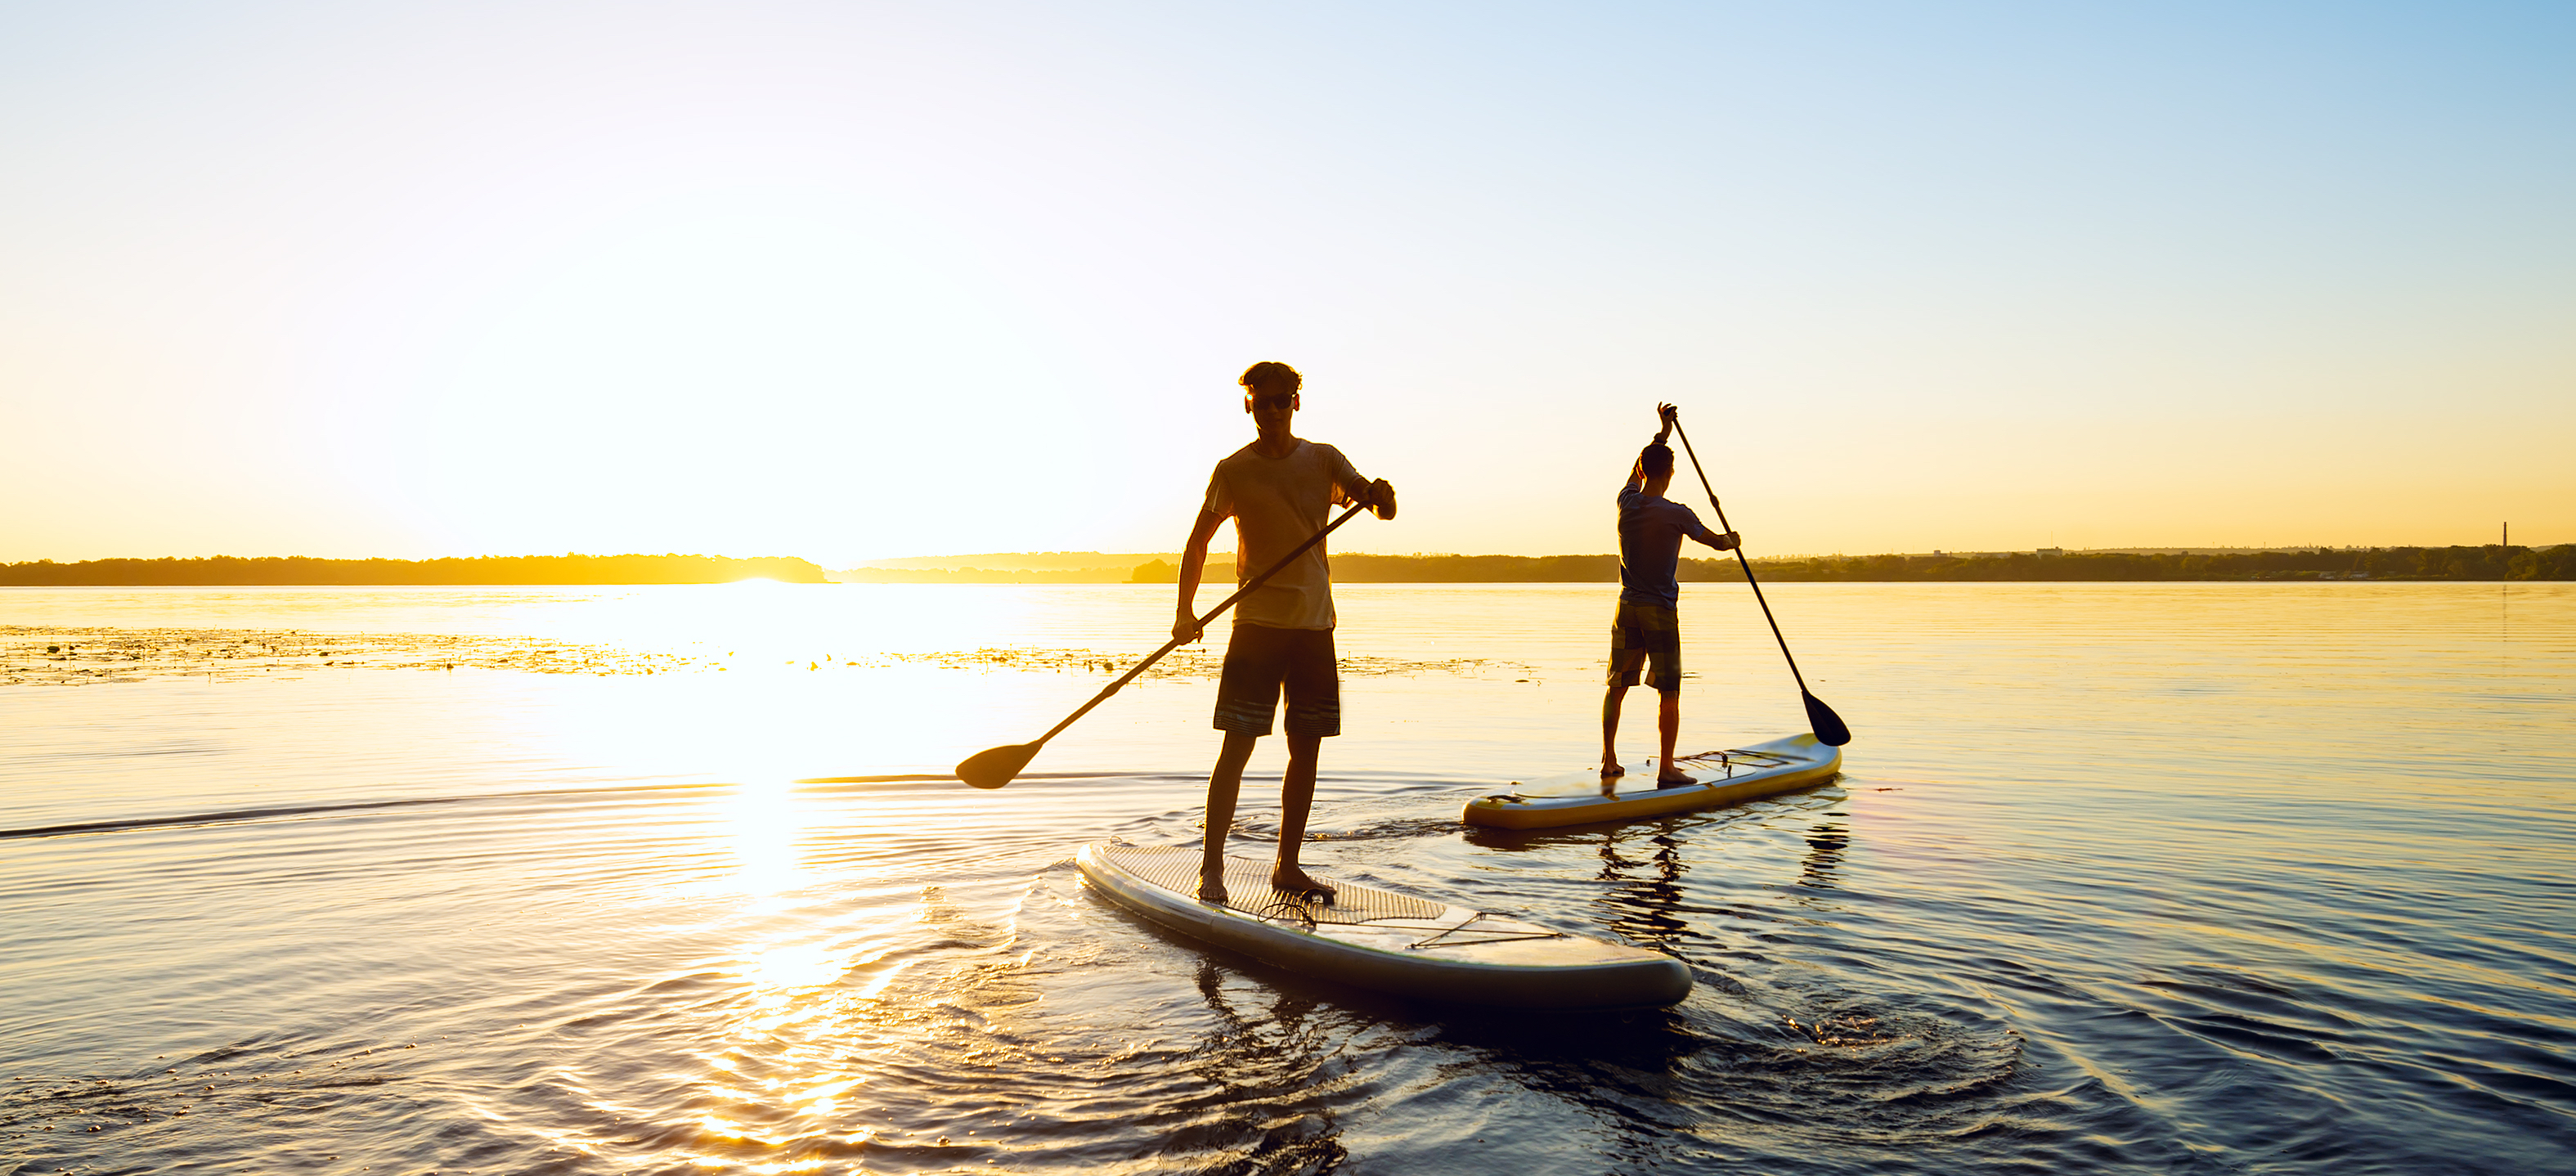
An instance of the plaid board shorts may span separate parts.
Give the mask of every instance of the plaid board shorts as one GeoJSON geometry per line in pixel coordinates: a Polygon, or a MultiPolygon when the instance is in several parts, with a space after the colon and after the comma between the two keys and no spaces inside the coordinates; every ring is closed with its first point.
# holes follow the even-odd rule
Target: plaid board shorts
{"type": "Polygon", "coordinates": [[[1682,675],[1677,609],[1622,600],[1619,604],[1612,628],[1607,685],[1614,687],[1639,685],[1638,653],[1643,653],[1650,668],[1644,682],[1663,694],[1680,691],[1682,675]]]}
{"type": "Polygon", "coordinates": [[[1287,703],[1286,732],[1292,736],[1332,737],[1341,733],[1337,662],[1332,629],[1282,629],[1237,621],[1233,628],[1223,664],[1213,726],[1232,735],[1265,736],[1271,733],[1274,712],[1284,687],[1287,703]]]}

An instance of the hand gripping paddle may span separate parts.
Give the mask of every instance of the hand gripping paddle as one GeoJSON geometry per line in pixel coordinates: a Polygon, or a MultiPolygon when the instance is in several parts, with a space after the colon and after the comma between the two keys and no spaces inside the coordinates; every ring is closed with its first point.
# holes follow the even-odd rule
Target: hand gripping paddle
{"type": "MultiPolygon", "coordinates": [[[[971,756],[956,766],[956,776],[976,788],[997,789],[1007,785],[1048,742],[1173,650],[1197,638],[1196,632],[1319,543],[1335,529],[1370,507],[1362,503],[1351,507],[1266,570],[1243,584],[1238,590],[1195,621],[1191,636],[1173,638],[1036,740],[1022,744],[997,746],[971,756]]],[[[1381,517],[1392,518],[1391,511],[1381,517]]]]}

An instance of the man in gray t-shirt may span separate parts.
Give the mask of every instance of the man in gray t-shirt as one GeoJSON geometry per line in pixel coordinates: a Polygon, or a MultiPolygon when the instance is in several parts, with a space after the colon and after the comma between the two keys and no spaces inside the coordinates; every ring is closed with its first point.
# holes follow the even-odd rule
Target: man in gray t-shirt
{"type": "MultiPolygon", "coordinates": [[[[1204,853],[1198,895],[1204,901],[1224,903],[1223,847],[1232,823],[1242,772],[1258,738],[1268,734],[1283,688],[1287,699],[1286,731],[1288,750],[1273,888],[1288,894],[1331,894],[1300,867],[1298,857],[1314,789],[1321,738],[1339,734],[1338,673],[1333,642],[1334,616],[1324,544],[1316,544],[1239,603],[1221,677],[1214,726],[1226,735],[1209,783],[1204,853]]],[[[1386,481],[1369,482],[1333,447],[1297,438],[1290,429],[1303,379],[1289,365],[1263,361],[1239,378],[1258,433],[1257,440],[1218,463],[1181,560],[1174,637],[1198,636],[1194,603],[1210,539],[1229,516],[1238,525],[1237,579],[1258,575],[1324,527],[1331,507],[1341,503],[1368,504],[1381,519],[1395,517],[1395,494],[1386,481]]]]}
{"type": "Polygon", "coordinates": [[[1721,551],[1734,549],[1741,541],[1736,533],[1717,534],[1704,527],[1689,508],[1664,498],[1674,473],[1674,455],[1664,441],[1673,426],[1674,405],[1659,405],[1662,428],[1641,453],[1618,497],[1622,589],[1614,622],[1602,721],[1604,789],[1625,772],[1615,752],[1615,737],[1625,692],[1639,683],[1640,666],[1652,660],[1646,682],[1660,694],[1658,785],[1673,786],[1694,782],[1671,764],[1678,733],[1681,671],[1677,613],[1678,599],[1677,564],[1682,539],[1688,537],[1721,551]]]}

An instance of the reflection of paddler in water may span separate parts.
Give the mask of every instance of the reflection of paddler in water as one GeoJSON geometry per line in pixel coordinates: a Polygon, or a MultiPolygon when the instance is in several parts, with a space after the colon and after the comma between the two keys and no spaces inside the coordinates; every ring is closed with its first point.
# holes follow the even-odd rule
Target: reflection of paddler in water
{"type": "Polygon", "coordinates": [[[1660,828],[1647,839],[1655,847],[1646,864],[1653,868],[1650,877],[1631,877],[1627,871],[1640,864],[1619,854],[1620,829],[1604,832],[1600,855],[1604,864],[1599,877],[1601,881],[1619,884],[1612,899],[1622,910],[1610,920],[1610,926],[1631,942],[1659,945],[1675,941],[1690,930],[1690,924],[1676,916],[1684,897],[1681,879],[1686,870],[1679,853],[1680,843],[1669,828],[1660,828]]]}
{"type": "Polygon", "coordinates": [[[1624,693],[1639,682],[1639,668],[1647,667],[1645,682],[1659,692],[1658,786],[1677,786],[1695,782],[1672,765],[1679,726],[1681,671],[1677,610],[1679,590],[1676,573],[1681,541],[1686,536],[1722,552],[1739,546],[1741,537],[1732,531],[1721,535],[1707,529],[1690,509],[1664,497],[1674,474],[1674,454],[1665,442],[1675,424],[1675,405],[1658,405],[1662,427],[1638,458],[1618,496],[1622,589],[1613,626],[1607,685],[1602,714],[1603,745],[1601,771],[1607,793],[1625,770],[1614,749],[1624,693]]]}
{"type": "Polygon", "coordinates": [[[1820,888],[1834,888],[1832,874],[1839,865],[1850,841],[1850,834],[1840,822],[1826,822],[1812,826],[1806,839],[1809,850],[1803,859],[1800,881],[1803,885],[1820,888]]]}
{"type": "MultiPolygon", "coordinates": [[[[1284,686],[1288,763],[1283,777],[1278,849],[1270,884],[1282,893],[1331,895],[1329,890],[1301,869],[1298,858],[1314,790],[1321,739],[1339,734],[1340,715],[1333,610],[1325,546],[1317,543],[1240,602],[1222,670],[1213,726],[1226,734],[1208,785],[1205,847],[1197,896],[1209,902],[1224,902],[1223,849],[1234,815],[1241,775],[1258,738],[1268,734],[1284,686]]],[[[1288,365],[1263,361],[1245,371],[1239,381],[1258,432],[1255,441],[1218,463],[1182,556],[1174,638],[1196,638],[1198,625],[1193,605],[1211,538],[1224,519],[1237,520],[1238,576],[1271,565],[1324,528],[1330,508],[1338,503],[1368,504],[1380,518],[1393,518],[1397,504],[1389,483],[1365,480],[1336,448],[1294,437],[1290,421],[1300,406],[1301,375],[1288,365]]]]}
{"type": "MultiPolygon", "coordinates": [[[[1236,1150],[1263,1161],[1263,1171],[1329,1171],[1348,1160],[1348,1151],[1339,1141],[1340,1127],[1332,1115],[1333,1101],[1318,1082],[1325,1065],[1340,1054],[1353,1027],[1351,1014],[1328,1014],[1314,999],[1289,988],[1268,987],[1272,1001],[1268,1007],[1239,1011],[1224,993],[1225,971],[1203,957],[1195,974],[1198,991],[1219,1024],[1182,1059],[1182,1066],[1215,1089],[1187,1101],[1223,1120],[1223,1129],[1258,1131],[1257,1139],[1236,1134],[1206,1140],[1212,1150],[1236,1150]]],[[[1207,1170],[1238,1171],[1233,1164],[1207,1170]]]]}

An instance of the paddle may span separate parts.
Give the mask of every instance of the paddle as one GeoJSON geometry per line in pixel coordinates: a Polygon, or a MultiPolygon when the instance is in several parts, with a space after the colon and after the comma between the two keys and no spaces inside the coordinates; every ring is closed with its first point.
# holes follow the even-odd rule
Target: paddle
{"type": "MultiPolygon", "coordinates": [[[[1852,739],[1849,729],[1836,713],[1807,689],[1799,671],[1739,543],[1734,552],[1799,687],[1812,731],[1823,744],[1842,747],[1852,739]]],[[[1677,410],[1670,418],[1700,479],[1719,520],[1721,532],[1732,532],[1717,497],[1688,440],[1686,431],[1680,428],[1677,410]]]]}
{"type": "Polygon", "coordinates": [[[998,746],[976,754],[957,764],[956,775],[971,786],[993,790],[1007,785],[1048,742],[1174,649],[1197,638],[1197,631],[1319,543],[1334,530],[1369,507],[1363,503],[1352,507],[1267,569],[1243,584],[1238,590],[1195,621],[1191,636],[1173,638],[1036,740],[1023,744],[998,746]]]}

